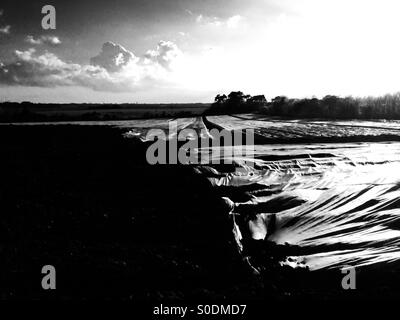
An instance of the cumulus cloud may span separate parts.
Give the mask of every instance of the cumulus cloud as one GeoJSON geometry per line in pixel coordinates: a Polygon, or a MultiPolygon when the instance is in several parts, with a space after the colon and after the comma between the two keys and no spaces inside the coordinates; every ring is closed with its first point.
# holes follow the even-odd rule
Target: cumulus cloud
{"type": "Polygon", "coordinates": [[[82,86],[101,91],[126,92],[137,90],[141,88],[165,83],[168,79],[169,68],[180,51],[174,43],[166,41],[161,41],[155,50],[149,52],[141,58],[136,57],[133,53],[120,46],[109,41],[103,45],[101,52],[90,60],[90,65],[84,65],[66,62],[51,52],[38,53],[34,48],[24,51],[15,50],[13,61],[5,64],[0,62],[0,84],[12,86],[18,85],[23,86],[49,87],[68,86],[82,86]]]}
{"type": "Polygon", "coordinates": [[[156,63],[167,69],[171,69],[173,64],[182,53],[175,43],[168,41],[160,41],[157,46],[156,50],[150,50],[146,53],[145,57],[147,63],[156,63]]]}
{"type": "Polygon", "coordinates": [[[115,44],[112,42],[107,42],[103,44],[101,52],[97,56],[93,57],[90,61],[92,65],[99,66],[105,69],[109,72],[117,72],[122,70],[126,66],[131,63],[137,62],[137,59],[133,53],[127,50],[123,47],[121,45],[115,44]]]}
{"type": "Polygon", "coordinates": [[[218,17],[214,17],[204,16],[201,14],[197,16],[196,21],[198,24],[212,26],[218,27],[237,28],[242,20],[243,20],[243,17],[239,15],[235,15],[226,19],[222,19],[218,17]]]}
{"type": "Polygon", "coordinates": [[[68,86],[83,84],[86,86],[94,88],[107,84],[110,80],[104,69],[98,68],[91,66],[82,66],[78,64],[68,63],[64,62],[55,55],[51,53],[47,52],[41,55],[37,54],[35,49],[32,48],[26,51],[15,50],[15,61],[8,64],[1,63],[0,68],[0,84],[13,85],[32,86],[45,87],[68,86]]]}
{"type": "Polygon", "coordinates": [[[9,25],[4,26],[0,27],[0,34],[10,34],[11,26],[9,25]]]}
{"type": "Polygon", "coordinates": [[[26,42],[30,44],[35,45],[47,44],[52,46],[56,46],[60,44],[61,44],[61,40],[56,36],[42,36],[38,38],[35,39],[32,35],[28,35],[25,40],[26,42]]]}

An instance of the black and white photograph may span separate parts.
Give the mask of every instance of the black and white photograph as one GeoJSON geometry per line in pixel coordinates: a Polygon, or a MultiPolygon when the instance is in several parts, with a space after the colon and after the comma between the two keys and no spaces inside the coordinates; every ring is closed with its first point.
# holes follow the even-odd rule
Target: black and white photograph
{"type": "Polygon", "coordinates": [[[305,302],[311,303],[389,301],[400,300],[400,1],[392,0],[75,0],[0,0],[0,301],[124,301],[154,319],[209,318],[220,316],[237,319],[251,318],[257,310],[289,309],[290,304],[305,302]]]}

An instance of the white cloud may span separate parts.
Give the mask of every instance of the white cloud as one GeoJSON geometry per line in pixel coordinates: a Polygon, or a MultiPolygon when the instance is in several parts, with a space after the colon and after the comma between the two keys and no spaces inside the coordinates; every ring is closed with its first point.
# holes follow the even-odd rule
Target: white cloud
{"type": "Polygon", "coordinates": [[[105,69],[109,72],[116,72],[121,70],[125,66],[132,62],[136,62],[137,59],[133,53],[127,50],[123,47],[121,45],[115,44],[112,42],[107,42],[103,44],[101,52],[97,56],[93,57],[90,61],[92,65],[103,67],[105,69]]]}
{"type": "Polygon", "coordinates": [[[243,19],[243,17],[239,15],[235,15],[226,19],[222,19],[218,17],[214,17],[204,16],[201,14],[197,16],[196,21],[199,24],[209,26],[219,27],[236,28],[238,27],[240,23],[243,19]]]}
{"type": "Polygon", "coordinates": [[[157,46],[156,50],[150,50],[146,53],[145,58],[146,58],[145,62],[156,63],[167,69],[171,69],[173,64],[182,54],[180,50],[177,45],[170,41],[160,41],[157,46]]]}
{"type": "Polygon", "coordinates": [[[39,39],[34,39],[34,37],[30,35],[28,35],[25,39],[25,40],[27,43],[35,45],[42,44],[42,41],[39,39]]]}
{"type": "Polygon", "coordinates": [[[8,64],[2,64],[0,67],[0,83],[8,85],[18,85],[44,87],[70,86],[79,84],[96,89],[96,88],[109,83],[110,79],[108,75],[104,69],[91,66],[82,66],[78,64],[66,63],[53,54],[48,52],[40,55],[36,54],[36,50],[32,48],[26,51],[15,50],[15,61],[8,64]]]}
{"type": "Polygon", "coordinates": [[[14,55],[14,60],[6,64],[0,62],[0,84],[12,86],[53,87],[68,86],[78,86],[91,88],[98,91],[119,92],[131,92],[150,87],[165,86],[170,82],[169,76],[174,60],[182,53],[174,43],[167,41],[161,41],[158,45],[156,50],[150,51],[140,59],[121,46],[110,42],[104,44],[100,53],[91,59],[91,65],[84,65],[65,62],[53,53],[46,52],[39,54],[34,48],[24,51],[15,50],[14,55]]]}
{"type": "Polygon", "coordinates": [[[212,17],[204,16],[201,14],[197,16],[196,21],[198,24],[207,25],[217,26],[218,27],[223,25],[223,22],[219,19],[221,18],[216,17],[212,17]]]}
{"type": "Polygon", "coordinates": [[[0,27],[0,34],[10,34],[11,26],[9,25],[5,25],[7,26],[0,27]]]}
{"type": "Polygon", "coordinates": [[[50,43],[56,45],[61,44],[61,42],[59,38],[57,37],[51,37],[50,39],[50,43]]]}
{"type": "Polygon", "coordinates": [[[54,36],[42,36],[38,38],[35,39],[32,35],[28,35],[25,40],[28,43],[34,45],[49,44],[47,45],[55,46],[61,44],[61,40],[58,37],[54,36]]]}

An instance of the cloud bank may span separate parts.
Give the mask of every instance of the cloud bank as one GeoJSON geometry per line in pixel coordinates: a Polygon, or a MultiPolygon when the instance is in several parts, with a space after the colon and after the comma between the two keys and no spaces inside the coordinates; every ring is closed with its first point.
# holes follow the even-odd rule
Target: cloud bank
{"type": "MultiPolygon", "coordinates": [[[[53,87],[70,86],[81,86],[100,91],[121,92],[130,92],[152,86],[164,85],[168,83],[168,76],[172,70],[174,62],[183,54],[176,45],[169,41],[160,41],[155,50],[150,50],[142,57],[138,57],[132,52],[120,45],[109,42],[104,43],[99,54],[90,59],[90,64],[84,65],[64,61],[54,54],[47,51],[40,53],[34,48],[24,51],[15,50],[13,61],[8,63],[0,63],[0,84],[11,86],[53,87]]],[[[36,39],[28,37],[30,44],[54,43],[54,39],[43,37],[36,39]]]]}

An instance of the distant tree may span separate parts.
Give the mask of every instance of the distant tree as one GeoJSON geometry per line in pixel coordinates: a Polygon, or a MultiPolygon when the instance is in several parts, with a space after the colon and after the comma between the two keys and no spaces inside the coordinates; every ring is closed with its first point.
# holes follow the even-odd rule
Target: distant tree
{"type": "Polygon", "coordinates": [[[223,104],[227,101],[228,97],[224,94],[220,95],[222,94],[218,94],[215,98],[214,102],[218,104],[223,104]]]}
{"type": "Polygon", "coordinates": [[[288,99],[286,96],[278,96],[272,99],[272,103],[276,105],[282,105],[286,103],[287,103],[288,99]]]}
{"type": "Polygon", "coordinates": [[[246,101],[250,103],[261,104],[266,104],[267,102],[267,101],[264,95],[258,95],[251,97],[246,101]]]}
{"type": "Polygon", "coordinates": [[[321,112],[321,105],[319,99],[318,99],[314,97],[314,98],[308,100],[308,105],[309,103],[308,110],[308,114],[312,117],[319,117],[321,112]]]}
{"type": "Polygon", "coordinates": [[[271,103],[272,105],[271,111],[273,115],[282,115],[284,114],[283,109],[286,104],[288,104],[288,98],[284,96],[278,96],[274,98],[273,98],[271,103]]]}
{"type": "Polygon", "coordinates": [[[253,97],[251,95],[247,95],[240,91],[234,91],[227,95],[223,94],[219,94],[215,97],[214,102],[210,109],[206,113],[217,114],[231,113],[248,112],[255,111],[261,106],[265,106],[267,102],[264,95],[261,95],[253,97]]]}
{"type": "Polygon", "coordinates": [[[228,101],[227,101],[229,104],[238,106],[246,102],[249,97],[249,96],[243,94],[243,92],[239,91],[235,91],[237,92],[231,92],[228,96],[228,101]]]}
{"type": "Polygon", "coordinates": [[[255,95],[257,96],[249,97],[246,102],[247,106],[247,108],[251,111],[263,111],[267,105],[267,100],[264,95],[255,95]]]}
{"type": "Polygon", "coordinates": [[[339,99],[337,96],[331,95],[326,95],[322,100],[323,105],[325,105],[327,109],[328,114],[331,116],[336,117],[338,113],[338,109],[337,106],[339,99]]]}

